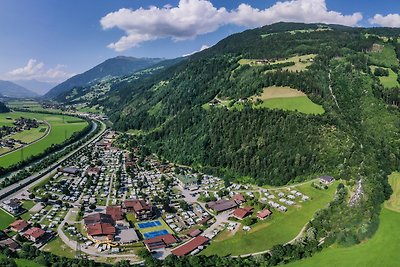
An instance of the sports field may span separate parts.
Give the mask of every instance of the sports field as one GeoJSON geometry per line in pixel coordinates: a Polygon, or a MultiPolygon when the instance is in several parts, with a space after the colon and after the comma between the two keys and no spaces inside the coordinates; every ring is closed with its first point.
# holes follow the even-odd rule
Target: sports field
{"type": "Polygon", "coordinates": [[[379,228],[375,235],[369,240],[358,245],[346,248],[340,248],[334,247],[328,248],[310,258],[289,264],[284,266],[293,267],[307,267],[328,266],[353,267],[376,266],[399,266],[399,261],[398,254],[400,250],[400,241],[399,243],[400,231],[400,173],[397,172],[390,175],[389,180],[394,192],[390,200],[386,202],[381,212],[379,228]]]}
{"type": "Polygon", "coordinates": [[[145,239],[157,236],[158,235],[170,233],[172,234],[174,233],[171,229],[164,221],[162,218],[158,218],[160,219],[149,221],[144,221],[137,223],[135,223],[135,227],[138,229],[145,239]]]}
{"type": "Polygon", "coordinates": [[[280,87],[274,86],[265,88],[263,92],[260,96],[256,96],[252,98],[255,102],[258,98],[264,102],[253,107],[257,108],[261,108],[280,109],[292,111],[296,111],[307,114],[322,114],[325,112],[322,106],[314,103],[302,92],[298,90],[288,87],[280,87]]]}
{"type": "Polygon", "coordinates": [[[335,191],[337,183],[330,186],[328,190],[319,190],[311,187],[310,183],[302,185],[295,188],[312,199],[301,204],[301,207],[289,207],[287,212],[283,213],[273,210],[272,220],[260,221],[250,227],[252,228],[248,233],[240,229],[233,237],[220,241],[212,241],[210,245],[201,253],[205,255],[211,255],[216,254],[222,256],[230,254],[235,255],[253,253],[267,250],[278,244],[286,243],[296,237],[304,226],[312,217],[316,211],[325,207],[331,201],[335,191]]]}
{"type": "MultiPolygon", "coordinates": [[[[0,114],[0,126],[5,125],[12,125],[12,120],[6,119],[9,118],[15,119],[20,117],[31,118],[41,121],[45,121],[51,125],[51,130],[47,136],[39,141],[25,147],[14,152],[1,156],[0,157],[0,166],[4,167],[8,167],[32,156],[42,153],[46,149],[50,147],[54,144],[59,144],[72,136],[76,132],[83,130],[87,126],[87,122],[81,119],[75,117],[59,115],[22,112],[12,112],[0,114]]],[[[39,127],[39,131],[43,127],[39,127]]]]}

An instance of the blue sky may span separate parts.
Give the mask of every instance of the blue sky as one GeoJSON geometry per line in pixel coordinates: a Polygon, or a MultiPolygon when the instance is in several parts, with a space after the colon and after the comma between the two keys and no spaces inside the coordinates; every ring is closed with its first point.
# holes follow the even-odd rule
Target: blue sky
{"type": "Polygon", "coordinates": [[[165,0],[159,1],[139,0],[0,0],[0,7],[0,79],[29,79],[33,78],[44,81],[61,81],[74,74],[82,72],[107,59],[119,55],[142,57],[160,57],[171,58],[194,52],[203,47],[212,45],[228,35],[248,28],[252,28],[282,20],[287,21],[322,22],[335,23],[356,26],[393,26],[400,27],[400,1],[386,0],[375,1],[347,0],[297,0],[283,1],[277,4],[275,0],[209,1],[201,0],[165,0]]]}

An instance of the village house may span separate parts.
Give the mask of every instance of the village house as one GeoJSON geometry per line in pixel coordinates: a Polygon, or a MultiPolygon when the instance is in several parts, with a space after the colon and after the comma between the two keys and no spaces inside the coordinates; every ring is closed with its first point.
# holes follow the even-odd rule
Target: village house
{"type": "Polygon", "coordinates": [[[320,179],[320,182],[327,185],[332,183],[336,180],[332,177],[330,176],[322,176],[318,179],[320,179]]]}
{"type": "Polygon", "coordinates": [[[263,210],[259,212],[258,212],[257,216],[260,220],[264,220],[265,219],[273,213],[268,209],[265,209],[263,210]]]}
{"type": "Polygon", "coordinates": [[[15,232],[22,232],[30,226],[30,224],[24,220],[16,220],[16,221],[10,224],[10,229],[15,232]]]}
{"type": "Polygon", "coordinates": [[[233,200],[239,205],[240,205],[245,202],[245,200],[244,196],[240,193],[236,194],[232,197],[232,201],[233,200]]]}
{"type": "Polygon", "coordinates": [[[235,209],[232,215],[239,220],[241,220],[248,216],[252,214],[253,210],[254,209],[250,207],[246,207],[244,208],[239,208],[235,209]]]}
{"type": "Polygon", "coordinates": [[[172,254],[176,256],[184,256],[197,251],[196,250],[200,251],[199,250],[199,249],[202,245],[203,246],[209,242],[209,238],[202,236],[198,236],[192,239],[188,242],[172,250],[172,254]]]}
{"type": "Polygon", "coordinates": [[[3,202],[2,208],[13,215],[16,215],[22,212],[23,208],[22,209],[22,204],[19,199],[14,198],[3,202]]]}
{"type": "Polygon", "coordinates": [[[24,233],[24,237],[31,241],[36,242],[40,240],[45,234],[46,232],[40,228],[36,227],[33,227],[29,229],[24,233]]]}

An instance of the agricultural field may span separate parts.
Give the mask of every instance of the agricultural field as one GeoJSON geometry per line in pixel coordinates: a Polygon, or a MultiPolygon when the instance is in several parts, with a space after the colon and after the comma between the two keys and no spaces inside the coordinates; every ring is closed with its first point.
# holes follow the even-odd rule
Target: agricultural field
{"type": "Polygon", "coordinates": [[[393,190],[393,196],[385,203],[380,215],[380,220],[379,229],[371,239],[358,245],[346,248],[333,246],[322,251],[316,254],[311,258],[289,264],[284,266],[293,267],[336,266],[362,267],[363,266],[399,266],[398,253],[400,249],[400,245],[398,237],[400,236],[400,173],[397,172],[390,175],[389,180],[393,190]]]}
{"type": "Polygon", "coordinates": [[[11,135],[7,138],[5,139],[9,139],[11,138],[17,140],[19,140],[25,143],[31,143],[41,138],[47,134],[48,126],[45,124],[43,124],[38,127],[40,128],[33,128],[29,130],[27,130],[11,135]]]}
{"type": "Polygon", "coordinates": [[[296,111],[307,114],[323,114],[324,112],[323,107],[314,103],[302,92],[292,88],[288,87],[269,87],[264,89],[263,93],[259,96],[252,97],[252,100],[255,101],[258,99],[263,101],[261,104],[255,105],[255,108],[260,108],[281,109],[285,110],[296,111]]]}
{"type": "Polygon", "coordinates": [[[294,238],[298,235],[302,228],[312,217],[316,211],[325,207],[332,199],[338,183],[333,184],[326,190],[319,190],[312,187],[310,183],[307,183],[293,188],[298,190],[312,199],[301,204],[301,207],[296,207],[290,208],[287,212],[283,213],[275,211],[270,219],[258,222],[251,226],[251,230],[246,232],[241,229],[232,237],[226,236],[227,238],[217,236],[215,240],[201,253],[205,255],[211,255],[216,254],[222,256],[230,254],[235,255],[252,253],[267,250],[278,244],[286,243],[294,238]]]}
{"type": "Polygon", "coordinates": [[[68,116],[50,114],[46,114],[23,112],[12,112],[0,114],[0,126],[5,125],[12,125],[13,121],[7,118],[15,119],[21,117],[35,119],[39,121],[45,121],[51,125],[50,133],[44,138],[39,141],[24,147],[14,152],[1,156],[0,157],[0,165],[3,167],[8,167],[19,162],[20,161],[26,159],[31,156],[36,155],[41,153],[54,144],[59,144],[71,137],[74,133],[82,130],[87,126],[87,122],[79,118],[68,116]]]}
{"type": "Polygon", "coordinates": [[[369,60],[371,64],[371,65],[375,65],[388,68],[395,67],[399,66],[399,62],[397,58],[396,53],[393,47],[389,45],[384,45],[383,48],[369,53],[369,60]]]}
{"type": "MultiPolygon", "coordinates": [[[[393,70],[389,68],[384,68],[389,71],[389,76],[382,76],[378,77],[381,83],[384,87],[389,89],[393,88],[398,87],[400,86],[399,82],[397,81],[398,75],[393,70]]],[[[370,66],[372,73],[374,73],[374,72],[377,67],[378,66],[370,66]]]]}
{"type": "Polygon", "coordinates": [[[38,102],[34,100],[27,100],[23,101],[19,100],[13,100],[15,101],[11,101],[7,102],[7,104],[10,108],[27,109],[33,111],[38,111],[54,112],[56,113],[61,112],[63,111],[59,109],[47,108],[48,109],[43,108],[41,104],[38,102]]]}
{"type": "MultiPolygon", "coordinates": [[[[268,64],[272,65],[293,62],[294,64],[295,65],[282,68],[282,70],[286,70],[292,72],[300,71],[304,71],[312,64],[313,60],[316,56],[315,54],[309,54],[307,55],[295,56],[285,59],[273,61],[268,64]]],[[[260,66],[264,65],[261,63],[259,63],[259,60],[253,59],[243,59],[239,60],[239,65],[243,65],[260,66]]],[[[271,71],[276,71],[274,70],[268,70],[271,71]]]]}
{"type": "Polygon", "coordinates": [[[3,230],[9,226],[9,224],[10,224],[15,221],[15,218],[4,211],[5,210],[0,209],[0,230],[3,230]]]}

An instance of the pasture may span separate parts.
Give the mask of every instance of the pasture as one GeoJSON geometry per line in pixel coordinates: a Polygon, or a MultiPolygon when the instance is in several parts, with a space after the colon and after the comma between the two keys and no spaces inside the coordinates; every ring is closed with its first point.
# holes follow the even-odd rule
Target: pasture
{"type": "Polygon", "coordinates": [[[393,189],[393,194],[389,201],[386,202],[381,212],[379,228],[373,237],[369,240],[358,245],[346,248],[333,246],[322,251],[309,258],[286,265],[284,266],[293,267],[335,266],[352,267],[377,266],[399,266],[398,253],[400,249],[399,237],[400,233],[400,173],[396,172],[389,176],[389,182],[393,189]]]}
{"type": "Polygon", "coordinates": [[[30,157],[41,153],[54,144],[59,144],[70,138],[75,133],[83,130],[87,126],[87,122],[81,119],[75,117],[59,115],[22,112],[12,112],[0,114],[0,126],[1,126],[10,122],[12,126],[12,122],[6,118],[11,118],[13,119],[21,117],[30,118],[40,121],[47,121],[51,126],[51,130],[47,136],[39,141],[8,154],[0,156],[0,165],[3,167],[8,167],[30,157]]]}
{"type": "Polygon", "coordinates": [[[322,106],[314,103],[302,92],[292,88],[288,87],[275,87],[271,87],[265,88],[263,92],[260,96],[256,96],[252,97],[252,101],[256,101],[257,99],[262,100],[262,103],[254,105],[255,108],[262,108],[279,109],[292,111],[296,111],[307,114],[322,114],[325,112],[322,106]]]}
{"type": "Polygon", "coordinates": [[[383,49],[380,50],[375,52],[371,52],[367,55],[369,55],[369,60],[372,65],[376,65],[378,66],[390,68],[399,66],[399,62],[397,58],[396,53],[393,46],[385,44],[383,48],[383,49]]]}
{"type": "Polygon", "coordinates": [[[38,127],[39,128],[31,128],[30,130],[26,130],[9,136],[7,139],[13,138],[11,139],[19,140],[27,144],[35,141],[41,138],[46,135],[48,128],[49,127],[45,124],[43,124],[38,127]]]}
{"type": "Polygon", "coordinates": [[[282,213],[273,209],[273,213],[271,219],[260,221],[251,226],[251,230],[246,232],[241,229],[232,237],[227,236],[223,231],[224,237],[218,237],[201,253],[205,255],[218,255],[222,256],[231,254],[234,255],[253,253],[270,249],[277,244],[285,243],[296,237],[304,226],[313,216],[316,211],[323,208],[332,200],[336,187],[337,183],[333,184],[326,190],[319,190],[312,187],[309,182],[300,186],[292,187],[310,197],[312,199],[301,203],[301,206],[293,206],[289,207],[287,212],[282,213]]]}
{"type": "MultiPolygon", "coordinates": [[[[383,86],[388,89],[398,87],[400,86],[399,82],[397,81],[398,75],[393,70],[389,68],[384,68],[387,69],[389,72],[389,76],[379,76],[378,78],[383,86]]],[[[375,66],[370,66],[371,70],[374,74],[374,72],[377,67],[375,66]]]]}
{"type": "MultiPolygon", "coordinates": [[[[269,62],[269,63],[266,64],[271,64],[273,67],[276,63],[277,64],[292,62],[295,64],[292,66],[282,68],[282,70],[286,70],[292,72],[300,71],[304,71],[311,65],[313,61],[316,56],[315,54],[309,54],[307,55],[298,55],[284,59],[269,62]]],[[[257,59],[242,59],[237,62],[241,65],[261,66],[265,64],[259,63],[257,59]]],[[[268,70],[271,71],[275,71],[274,69],[272,70],[268,70]]]]}

